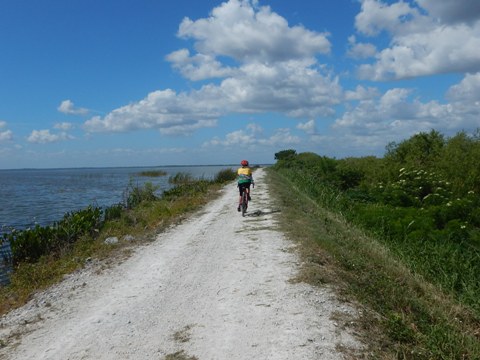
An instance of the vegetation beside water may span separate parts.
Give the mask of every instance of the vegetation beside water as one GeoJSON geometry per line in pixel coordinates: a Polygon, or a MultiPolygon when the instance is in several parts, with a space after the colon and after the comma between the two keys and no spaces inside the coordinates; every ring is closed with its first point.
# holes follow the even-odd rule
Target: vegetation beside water
{"type": "Polygon", "coordinates": [[[166,176],[167,174],[167,172],[162,170],[147,170],[139,173],[140,176],[151,177],[157,177],[166,176]]]}
{"type": "Polygon", "coordinates": [[[366,157],[337,160],[312,153],[297,154],[293,149],[280,151],[275,155],[277,162],[273,169],[287,185],[288,191],[278,191],[283,201],[289,204],[289,211],[281,213],[289,225],[287,230],[293,237],[313,239],[314,247],[307,256],[320,264],[336,267],[334,281],[329,273],[321,273],[315,268],[313,280],[342,282],[347,292],[376,312],[379,317],[365,316],[363,325],[380,329],[373,339],[378,350],[390,349],[400,359],[480,359],[480,165],[480,130],[471,136],[462,132],[449,139],[435,131],[418,134],[402,142],[389,144],[384,158],[366,157]]]}
{"type": "Polygon", "coordinates": [[[129,247],[127,242],[120,242],[118,246],[111,246],[103,242],[109,237],[117,237],[121,239],[128,234],[138,241],[147,241],[153,239],[156,233],[180,219],[187,213],[196,209],[207,202],[221,185],[236,178],[236,173],[228,168],[219,172],[213,180],[195,179],[189,176],[189,182],[177,185],[157,196],[158,187],[148,182],[141,187],[130,184],[125,192],[123,202],[106,208],[90,206],[83,210],[66,214],[63,219],[49,226],[42,227],[38,225],[33,228],[3,234],[1,241],[10,241],[13,257],[14,269],[9,286],[0,287],[0,314],[22,304],[36,291],[55,283],[66,274],[84,266],[91,258],[106,259],[113,255],[118,255],[129,247]]]}

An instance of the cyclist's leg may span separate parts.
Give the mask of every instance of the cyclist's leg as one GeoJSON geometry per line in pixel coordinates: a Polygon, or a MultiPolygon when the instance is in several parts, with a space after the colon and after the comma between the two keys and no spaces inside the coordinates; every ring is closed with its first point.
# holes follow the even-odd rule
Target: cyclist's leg
{"type": "Polygon", "coordinates": [[[240,211],[241,209],[242,197],[244,189],[243,188],[243,184],[238,184],[239,192],[239,200],[237,210],[240,211]]]}
{"type": "Polygon", "coordinates": [[[252,200],[251,199],[251,195],[250,195],[251,193],[250,188],[251,184],[250,182],[246,188],[247,190],[248,201],[252,200]]]}

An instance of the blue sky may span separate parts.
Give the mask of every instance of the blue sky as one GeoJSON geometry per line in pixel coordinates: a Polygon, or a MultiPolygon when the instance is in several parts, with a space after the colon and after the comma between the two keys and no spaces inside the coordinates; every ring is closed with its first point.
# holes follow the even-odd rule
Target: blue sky
{"type": "Polygon", "coordinates": [[[472,134],[480,125],[480,0],[405,0],[401,1],[357,0],[318,1],[240,0],[218,1],[177,0],[173,2],[160,0],[3,0],[0,4],[0,168],[26,168],[121,166],[141,166],[236,163],[245,158],[254,163],[272,163],[275,152],[291,148],[333,157],[383,155],[388,143],[405,139],[421,131],[437,130],[449,137],[462,130],[472,134]]]}

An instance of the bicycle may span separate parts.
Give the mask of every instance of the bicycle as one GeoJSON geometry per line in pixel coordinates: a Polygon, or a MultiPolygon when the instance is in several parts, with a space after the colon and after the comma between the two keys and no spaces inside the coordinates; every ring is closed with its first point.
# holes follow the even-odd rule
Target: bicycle
{"type": "Polygon", "coordinates": [[[248,206],[248,194],[245,188],[244,187],[242,193],[241,208],[241,212],[243,217],[245,217],[245,214],[247,210],[248,206]]]}

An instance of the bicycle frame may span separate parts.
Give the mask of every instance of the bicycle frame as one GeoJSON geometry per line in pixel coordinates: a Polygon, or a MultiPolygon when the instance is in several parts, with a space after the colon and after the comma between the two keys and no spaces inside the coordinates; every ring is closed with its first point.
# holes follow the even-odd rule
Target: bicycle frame
{"type": "Polygon", "coordinates": [[[241,211],[243,217],[244,217],[247,210],[248,204],[248,194],[247,189],[244,189],[242,193],[241,211]]]}

